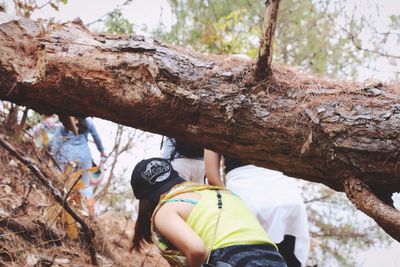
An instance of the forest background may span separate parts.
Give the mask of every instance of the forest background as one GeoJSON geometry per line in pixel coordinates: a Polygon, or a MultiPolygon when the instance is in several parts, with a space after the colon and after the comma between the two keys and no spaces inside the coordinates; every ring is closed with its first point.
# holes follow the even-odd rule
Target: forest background
{"type": "MultiPolygon", "coordinates": [[[[286,65],[321,76],[353,80],[377,79],[385,81],[400,81],[398,46],[400,41],[400,3],[396,1],[348,0],[305,1],[282,0],[278,19],[274,55],[274,63],[286,65]]],[[[33,18],[64,22],[78,17],[94,31],[143,34],[171,43],[191,48],[197,51],[219,54],[234,54],[256,58],[264,10],[264,1],[235,0],[201,1],[182,0],[122,1],[79,1],[75,0],[25,1],[3,1],[8,12],[15,12],[33,18]]],[[[344,196],[322,185],[299,181],[302,186],[309,216],[311,234],[314,241],[309,264],[321,266],[400,266],[400,261],[394,257],[400,250],[399,244],[386,235],[371,219],[355,209],[344,196]]],[[[135,163],[144,157],[160,155],[160,136],[133,129],[96,118],[96,124],[110,154],[107,164],[107,177],[97,192],[98,214],[110,210],[121,211],[134,218],[136,206],[129,184],[129,173],[135,163]]],[[[37,114],[31,113],[28,122],[32,124],[37,123],[37,114]]],[[[397,206],[399,196],[394,195],[397,206]]]]}

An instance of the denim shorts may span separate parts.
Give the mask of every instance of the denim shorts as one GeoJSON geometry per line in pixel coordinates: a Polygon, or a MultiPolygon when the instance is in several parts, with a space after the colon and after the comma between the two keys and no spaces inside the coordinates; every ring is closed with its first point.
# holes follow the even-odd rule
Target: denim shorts
{"type": "Polygon", "coordinates": [[[211,251],[210,262],[212,265],[217,266],[222,263],[226,263],[236,267],[287,267],[286,263],[281,255],[273,245],[267,244],[263,244],[259,245],[235,245],[222,248],[211,251]]]}

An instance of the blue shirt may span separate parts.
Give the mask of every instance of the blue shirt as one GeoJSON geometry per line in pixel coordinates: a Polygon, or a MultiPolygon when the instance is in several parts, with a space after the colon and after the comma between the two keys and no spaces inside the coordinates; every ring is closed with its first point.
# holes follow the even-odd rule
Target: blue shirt
{"type": "Polygon", "coordinates": [[[88,134],[91,134],[95,142],[96,146],[100,153],[104,152],[104,148],[101,140],[94,125],[92,119],[86,118],[87,127],[87,131],[81,134],[77,135],[61,126],[57,127],[54,136],[51,149],[52,154],[57,162],[58,164],[62,166],[70,161],[79,161],[82,167],[87,168],[91,167],[92,158],[90,150],[88,144],[88,134]]]}

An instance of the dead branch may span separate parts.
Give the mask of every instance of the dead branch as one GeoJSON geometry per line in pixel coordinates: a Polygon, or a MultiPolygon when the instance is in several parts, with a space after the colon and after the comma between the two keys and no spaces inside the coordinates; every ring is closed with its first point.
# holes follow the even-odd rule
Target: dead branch
{"type": "Polygon", "coordinates": [[[345,174],[344,186],[345,190],[347,196],[351,201],[357,208],[365,213],[376,221],[378,225],[382,227],[382,229],[398,241],[400,241],[400,212],[379,200],[372,192],[370,188],[359,179],[353,176],[345,174]]]}
{"type": "Polygon", "coordinates": [[[77,222],[81,225],[87,245],[91,258],[91,262],[93,265],[97,265],[96,251],[93,242],[94,233],[88,226],[83,219],[79,217],[63,198],[59,190],[55,188],[49,179],[44,174],[37,165],[36,165],[29,159],[25,157],[10,144],[4,138],[0,136],[0,143],[9,153],[13,155],[20,161],[26,165],[36,176],[41,184],[43,184],[50,192],[54,198],[74,219],[77,222]]]}
{"type": "Polygon", "coordinates": [[[279,0],[266,0],[265,2],[266,8],[264,20],[263,25],[263,33],[262,37],[260,41],[260,45],[256,67],[256,71],[255,72],[257,80],[263,80],[268,77],[272,73],[271,68],[273,49],[274,36],[275,32],[276,25],[279,6],[279,0]]]}

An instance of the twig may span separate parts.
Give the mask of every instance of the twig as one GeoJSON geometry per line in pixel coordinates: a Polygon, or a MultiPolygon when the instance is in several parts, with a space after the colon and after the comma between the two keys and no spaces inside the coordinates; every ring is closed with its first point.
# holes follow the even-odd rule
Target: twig
{"type": "Polygon", "coordinates": [[[46,2],[40,6],[37,6],[37,10],[38,8],[39,10],[43,8],[47,5],[51,3],[51,0],[50,0],[46,2]]]}
{"type": "Polygon", "coordinates": [[[334,192],[330,192],[332,193],[329,193],[320,197],[314,198],[308,200],[304,200],[304,203],[307,204],[314,202],[316,202],[328,199],[329,198],[334,194],[334,192]]]}
{"type": "Polygon", "coordinates": [[[74,219],[77,222],[81,225],[91,258],[91,263],[94,265],[98,265],[96,256],[96,252],[93,241],[94,234],[93,232],[84,221],[83,219],[78,216],[63,198],[59,190],[53,186],[51,182],[35,164],[29,159],[25,157],[19,152],[9,143],[0,136],[0,144],[13,155],[19,160],[27,166],[36,176],[43,185],[48,189],[49,189],[54,198],[74,219]]]}

